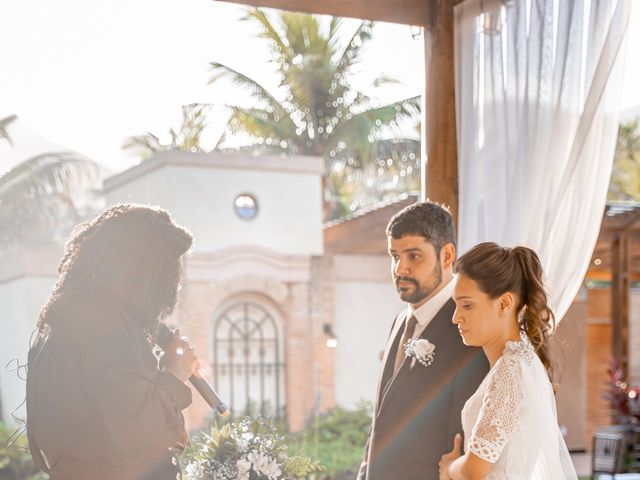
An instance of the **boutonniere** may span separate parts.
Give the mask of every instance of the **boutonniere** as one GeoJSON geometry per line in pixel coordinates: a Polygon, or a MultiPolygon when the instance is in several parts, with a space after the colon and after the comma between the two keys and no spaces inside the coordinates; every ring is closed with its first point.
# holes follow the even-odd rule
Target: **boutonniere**
{"type": "Polygon", "coordinates": [[[423,366],[428,367],[433,363],[435,356],[435,345],[426,339],[419,338],[410,340],[405,346],[405,355],[412,358],[410,369],[414,367],[416,361],[420,362],[423,366]]]}

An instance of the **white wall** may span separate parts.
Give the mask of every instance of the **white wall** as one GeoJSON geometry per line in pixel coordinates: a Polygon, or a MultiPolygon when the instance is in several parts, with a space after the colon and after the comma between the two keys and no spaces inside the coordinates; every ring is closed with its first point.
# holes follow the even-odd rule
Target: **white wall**
{"type": "Polygon", "coordinates": [[[334,256],[334,273],[335,277],[334,294],[335,332],[339,342],[336,352],[336,400],[338,405],[348,408],[353,408],[362,400],[374,401],[378,379],[382,366],[380,355],[384,350],[391,325],[395,317],[407,305],[399,299],[392,283],[389,271],[389,259],[385,256],[334,256]]]}
{"type": "MultiPolygon", "coordinates": [[[[56,268],[62,250],[54,249],[48,252],[38,251],[23,251],[15,253],[9,258],[0,258],[0,304],[2,311],[0,318],[0,389],[2,400],[2,420],[9,423],[15,423],[11,417],[11,412],[21,404],[25,397],[25,382],[19,378],[16,372],[7,371],[6,366],[16,358],[21,364],[26,364],[30,337],[35,328],[39,311],[49,295],[57,277],[56,268]]],[[[23,407],[18,410],[17,415],[22,418],[26,418],[26,411],[23,407]]],[[[21,371],[23,378],[25,372],[21,371]]]]}
{"type": "Polygon", "coordinates": [[[104,182],[108,205],[120,202],[134,202],[156,204],[170,211],[176,220],[190,229],[195,237],[194,252],[209,252],[229,247],[249,245],[267,248],[280,253],[318,255],[323,253],[321,172],[317,157],[277,159],[225,157],[220,154],[211,157],[183,152],[171,152],[171,156],[160,156],[104,182]],[[257,198],[259,211],[256,218],[249,221],[240,219],[234,212],[234,200],[241,193],[249,193],[257,198]]]}

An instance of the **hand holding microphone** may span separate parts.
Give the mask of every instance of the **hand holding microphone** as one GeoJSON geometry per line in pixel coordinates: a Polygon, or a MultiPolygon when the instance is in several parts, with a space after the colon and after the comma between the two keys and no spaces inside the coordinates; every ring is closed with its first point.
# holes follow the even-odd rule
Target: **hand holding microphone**
{"type": "Polygon", "coordinates": [[[182,337],[179,330],[174,330],[171,334],[168,345],[158,345],[164,350],[161,360],[161,365],[164,370],[172,374],[185,383],[191,376],[195,374],[200,367],[200,363],[194,352],[195,348],[190,346],[184,337],[182,337]]]}
{"type": "Polygon", "coordinates": [[[230,412],[228,407],[220,398],[211,385],[209,384],[200,371],[200,363],[194,352],[195,348],[190,346],[184,337],[182,337],[178,328],[174,331],[165,325],[161,323],[156,333],[156,342],[158,346],[162,348],[164,352],[161,361],[161,365],[165,370],[184,382],[188,380],[200,394],[206,402],[222,416],[228,416],[230,412]]]}

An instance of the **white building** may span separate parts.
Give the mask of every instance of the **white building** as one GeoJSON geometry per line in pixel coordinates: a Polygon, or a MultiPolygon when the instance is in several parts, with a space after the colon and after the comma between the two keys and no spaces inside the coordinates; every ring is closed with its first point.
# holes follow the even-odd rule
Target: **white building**
{"type": "MultiPolygon", "coordinates": [[[[103,181],[106,205],[125,202],[148,203],[170,210],[176,221],[190,229],[196,239],[193,249],[185,261],[184,284],[172,322],[191,338],[217,389],[237,413],[248,409],[271,414],[285,414],[291,428],[297,430],[315,413],[340,405],[350,407],[374,396],[380,365],[380,357],[391,321],[402,307],[391,283],[384,230],[389,217],[416,198],[409,197],[354,218],[328,225],[322,225],[322,187],[323,159],[310,157],[253,157],[246,154],[200,154],[181,152],[167,152],[103,181]],[[337,348],[328,348],[327,341],[334,334],[338,340],[337,348]]],[[[3,365],[13,358],[25,362],[29,336],[34,328],[39,308],[44,303],[57,276],[56,267],[63,250],[59,245],[46,248],[24,248],[0,259],[0,301],[5,315],[0,319],[0,361],[3,365]]],[[[24,399],[24,384],[14,373],[3,370],[0,374],[3,420],[10,420],[10,411],[24,399]]],[[[190,427],[200,426],[211,412],[198,398],[187,414],[190,427]]]]}

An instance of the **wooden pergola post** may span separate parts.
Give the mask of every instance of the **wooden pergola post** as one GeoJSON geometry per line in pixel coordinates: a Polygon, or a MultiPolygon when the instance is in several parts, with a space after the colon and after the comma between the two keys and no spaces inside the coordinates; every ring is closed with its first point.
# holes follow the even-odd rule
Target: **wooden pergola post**
{"type": "Polygon", "coordinates": [[[611,311],[612,319],[612,355],[621,362],[619,366],[623,371],[626,377],[628,373],[629,321],[629,295],[630,283],[629,260],[629,238],[627,233],[623,232],[616,236],[612,244],[611,264],[612,268],[611,311]]]}
{"type": "Polygon", "coordinates": [[[426,27],[424,36],[425,50],[426,81],[424,99],[422,151],[423,166],[422,196],[449,206],[457,226],[458,214],[458,177],[454,65],[454,29],[453,0],[435,0],[432,7],[431,24],[426,27]]]}

